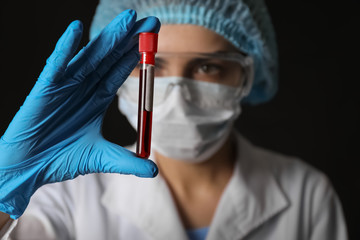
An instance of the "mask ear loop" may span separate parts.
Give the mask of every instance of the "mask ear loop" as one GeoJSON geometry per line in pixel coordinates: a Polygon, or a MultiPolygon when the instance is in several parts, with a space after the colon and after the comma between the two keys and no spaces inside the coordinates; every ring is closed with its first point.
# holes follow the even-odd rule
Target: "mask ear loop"
{"type": "Polygon", "coordinates": [[[240,99],[242,99],[247,96],[250,92],[253,84],[254,76],[254,67],[253,58],[249,56],[247,56],[244,60],[243,64],[244,68],[244,83],[242,87],[240,89],[241,93],[240,94],[240,99]]]}

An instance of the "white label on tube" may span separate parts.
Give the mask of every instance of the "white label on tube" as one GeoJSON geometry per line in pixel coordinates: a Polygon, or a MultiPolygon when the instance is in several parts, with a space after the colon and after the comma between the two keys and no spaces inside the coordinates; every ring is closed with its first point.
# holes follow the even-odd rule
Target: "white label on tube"
{"type": "Polygon", "coordinates": [[[154,79],[154,66],[150,65],[149,64],[146,68],[146,74],[145,99],[145,110],[148,111],[152,111],[153,109],[153,97],[154,79]]]}

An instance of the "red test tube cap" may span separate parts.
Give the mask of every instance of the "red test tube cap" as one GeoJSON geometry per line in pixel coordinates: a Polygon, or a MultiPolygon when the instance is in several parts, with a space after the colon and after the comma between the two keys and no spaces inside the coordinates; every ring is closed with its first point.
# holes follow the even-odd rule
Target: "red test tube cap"
{"type": "Polygon", "coordinates": [[[156,53],[157,51],[158,33],[144,32],[139,34],[139,52],[156,53]]]}
{"type": "Polygon", "coordinates": [[[144,32],[139,34],[139,52],[142,53],[141,56],[140,62],[143,63],[155,65],[155,54],[157,51],[158,33],[144,32]]]}

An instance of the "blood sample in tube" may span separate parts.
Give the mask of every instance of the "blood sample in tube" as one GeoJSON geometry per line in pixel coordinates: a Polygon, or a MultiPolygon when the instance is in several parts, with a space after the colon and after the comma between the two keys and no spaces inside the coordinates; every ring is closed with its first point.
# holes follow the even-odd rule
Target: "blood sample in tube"
{"type": "Polygon", "coordinates": [[[155,33],[140,33],[139,38],[139,51],[141,55],[140,62],[139,87],[138,115],[137,138],[137,143],[136,152],[137,156],[143,158],[147,158],[150,156],[151,148],[152,119],[153,103],[154,72],[155,62],[155,54],[157,51],[157,43],[158,35],[155,33]]]}

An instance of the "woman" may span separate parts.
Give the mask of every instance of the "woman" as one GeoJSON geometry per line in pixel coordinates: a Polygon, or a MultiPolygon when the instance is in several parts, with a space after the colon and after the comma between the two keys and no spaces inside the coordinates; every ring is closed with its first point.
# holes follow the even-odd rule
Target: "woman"
{"type": "Polygon", "coordinates": [[[240,113],[240,101],[255,104],[269,100],[276,92],[276,51],[273,31],[263,1],[231,1],[225,2],[209,1],[104,1],[100,2],[91,30],[92,41],[77,56],[72,57],[81,36],[81,23],[73,22],[58,43],[37,83],[0,142],[0,179],[1,183],[0,206],[3,235],[12,234],[13,238],[31,237],[49,239],[251,239],[346,239],[346,231],[339,200],[325,176],[299,160],[271,152],[254,146],[233,130],[233,123],[240,113]],[[128,8],[136,9],[140,17],[156,15],[163,24],[160,31],[155,86],[152,153],[153,162],[136,158],[134,154],[104,140],[100,132],[103,114],[117,92],[119,96],[119,108],[136,127],[137,71],[136,66],[138,59],[135,36],[140,32],[159,31],[159,22],[154,18],[148,18],[135,22],[136,13],[128,8]],[[113,174],[93,174],[79,177],[71,181],[64,181],[89,173],[125,173],[145,177],[155,177],[158,168],[160,175],[153,179],[139,178],[113,174]],[[25,212],[30,197],[39,187],[25,212]]]}

